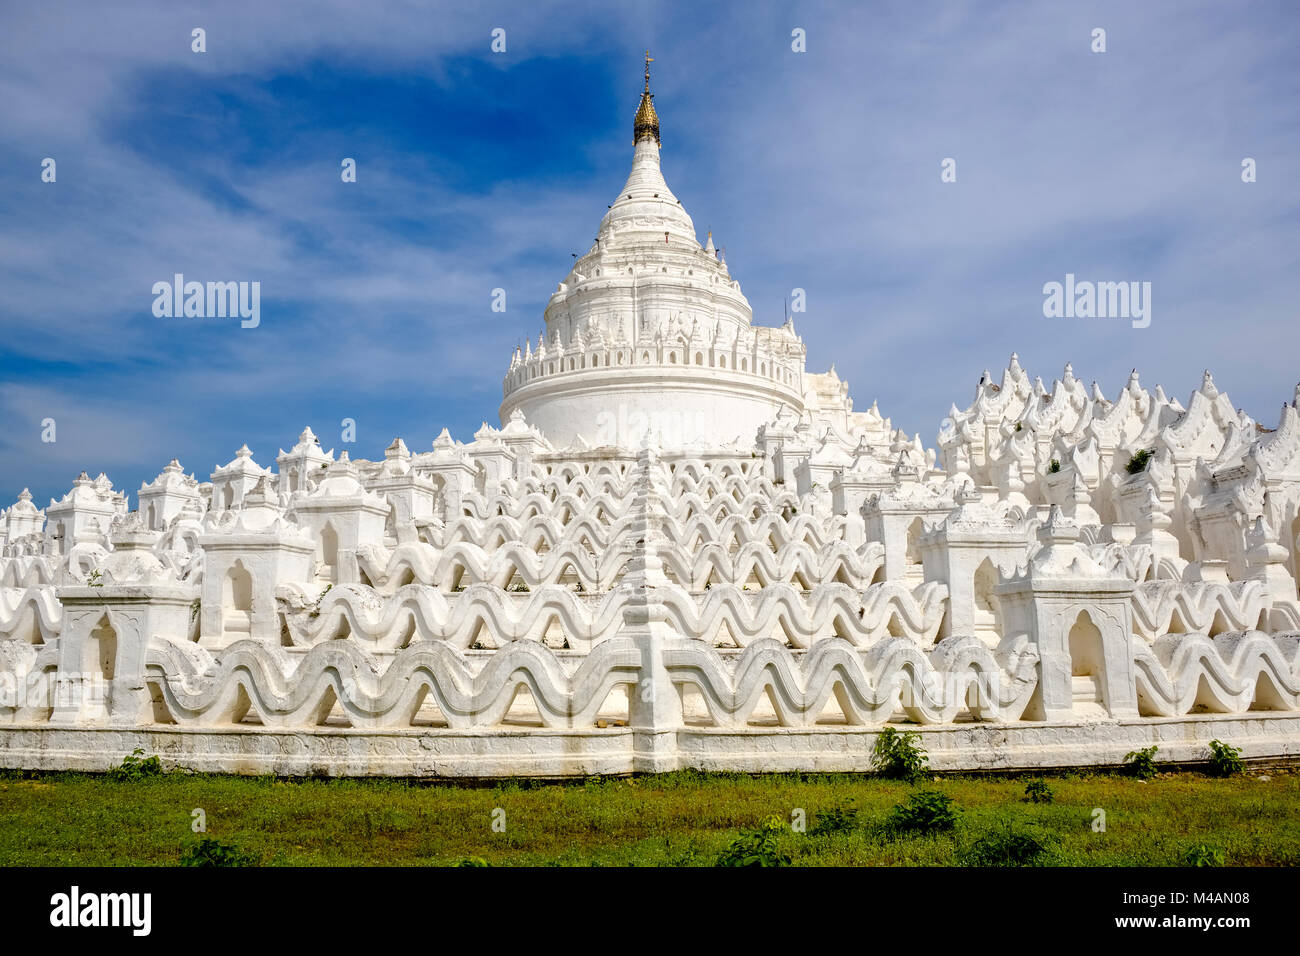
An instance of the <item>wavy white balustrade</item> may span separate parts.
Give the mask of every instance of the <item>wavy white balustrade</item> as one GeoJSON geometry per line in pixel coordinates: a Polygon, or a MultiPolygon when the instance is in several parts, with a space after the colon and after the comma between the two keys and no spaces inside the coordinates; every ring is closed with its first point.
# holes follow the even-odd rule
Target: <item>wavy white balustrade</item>
{"type": "Polygon", "coordinates": [[[52,642],[59,634],[62,624],[63,610],[53,586],[33,585],[19,589],[0,588],[0,637],[4,638],[0,646],[9,641],[31,644],[52,642]]]}
{"type": "MultiPolygon", "coordinates": [[[[449,642],[421,641],[388,654],[352,640],[323,641],[303,653],[249,641],[238,642],[214,654],[192,643],[155,638],[148,651],[145,680],[159,691],[169,720],[200,727],[235,723],[251,712],[268,728],[319,727],[336,702],[354,728],[407,727],[428,696],[451,728],[500,725],[521,685],[528,689],[543,727],[588,727],[616,687],[638,683],[640,652],[626,638],[614,637],[569,660],[580,662],[571,676],[552,649],[529,639],[509,643],[484,660],[471,660],[449,642]]],[[[702,642],[684,641],[668,650],[665,662],[675,685],[697,688],[714,725],[745,726],[764,699],[771,700],[778,726],[810,726],[818,721],[833,693],[846,725],[882,724],[900,713],[919,724],[947,724],[964,714],[994,722],[1020,719],[1036,685],[1037,652],[1031,644],[994,652],[973,637],[946,638],[928,652],[906,638],[886,637],[864,651],[839,638],[823,639],[802,654],[767,636],[753,641],[736,657],[726,657],[702,642]]],[[[1228,714],[1254,710],[1300,711],[1300,631],[1272,636],[1247,630],[1210,637],[1203,634],[1166,634],[1149,646],[1135,643],[1136,682],[1142,714],[1173,718],[1199,710],[1228,714]]],[[[0,696],[0,722],[41,722],[49,718],[50,704],[39,696],[52,688],[58,660],[56,644],[37,645],[13,640],[0,642],[0,673],[6,677],[0,696]],[[28,695],[13,706],[13,691],[26,685],[28,695]]]]}
{"type": "Polygon", "coordinates": [[[1270,636],[1257,631],[1220,634],[1212,639],[1204,634],[1166,634],[1149,646],[1136,645],[1135,660],[1140,711],[1147,716],[1173,717],[1187,714],[1197,708],[1216,713],[1242,713],[1252,708],[1284,711],[1300,709],[1300,633],[1293,632],[1270,636]]]}
{"type": "MultiPolygon", "coordinates": [[[[473,513],[455,519],[458,524],[486,521],[493,517],[504,517],[519,521],[541,516],[551,516],[565,522],[596,514],[614,521],[625,515],[635,497],[629,492],[611,493],[607,489],[590,496],[569,490],[557,494],[540,491],[528,492],[519,497],[506,493],[498,494],[489,499],[471,492],[462,498],[462,507],[473,513]]],[[[764,481],[765,490],[751,490],[745,481],[737,478],[730,491],[704,496],[693,490],[670,491],[665,484],[666,516],[681,524],[693,517],[704,517],[716,522],[727,516],[738,515],[755,519],[773,511],[799,508],[800,501],[792,491],[775,487],[764,481]]]]}
{"type": "Polygon", "coordinates": [[[973,637],[953,637],[941,642],[929,656],[904,638],[888,638],[864,653],[841,639],[821,641],[799,658],[777,640],[765,639],[749,645],[735,663],[726,662],[711,648],[693,643],[673,647],[665,652],[665,664],[674,682],[698,688],[715,725],[729,728],[747,724],[764,698],[770,699],[780,727],[806,727],[816,724],[833,696],[848,726],[884,724],[900,712],[919,724],[950,723],[964,712],[983,720],[1003,721],[1020,719],[1036,685],[1037,652],[1031,647],[1005,654],[1000,662],[986,646],[973,637]]]}
{"type": "Polygon", "coordinates": [[[250,641],[235,643],[210,660],[196,659],[172,641],[152,647],[146,666],[146,681],[160,692],[169,716],[180,725],[208,727],[230,725],[252,715],[268,728],[287,729],[321,726],[337,704],[348,723],[358,729],[409,728],[428,697],[451,729],[500,726],[521,688],[528,689],[543,727],[570,728],[595,726],[597,712],[616,687],[637,681],[641,654],[629,641],[614,639],[593,650],[570,676],[550,649],[530,641],[511,644],[492,654],[485,662],[474,662],[445,643],[429,643],[406,647],[384,661],[353,642],[337,641],[318,645],[298,657],[280,649],[250,641]]]}
{"type": "MultiPolygon", "coordinates": [[[[510,644],[480,662],[444,644],[418,644],[381,657],[345,640],[317,645],[303,655],[249,641],[236,643],[215,655],[179,642],[157,642],[146,661],[146,683],[157,690],[170,719],[183,726],[214,727],[235,724],[251,716],[271,730],[321,726],[335,709],[352,726],[359,729],[408,728],[428,700],[452,729],[499,727],[522,687],[528,690],[542,727],[571,729],[595,726],[599,711],[617,688],[639,684],[642,654],[631,640],[619,638],[600,645],[570,673],[552,650],[532,642],[510,644]]],[[[973,637],[946,639],[929,656],[904,639],[890,639],[865,653],[840,640],[825,641],[801,656],[771,638],[755,643],[731,662],[700,642],[683,641],[666,651],[665,664],[673,685],[695,687],[702,693],[710,720],[720,727],[745,726],[766,694],[771,696],[779,726],[796,727],[817,724],[833,694],[848,726],[883,724],[901,711],[918,724],[948,723],[963,714],[994,722],[1019,719],[1034,688],[1036,655],[1032,647],[996,655],[973,637]]]]}
{"type": "MultiPolygon", "coordinates": [[[[618,635],[630,594],[624,587],[588,598],[560,585],[545,585],[525,593],[508,593],[487,585],[473,585],[452,595],[421,585],[406,585],[389,597],[361,584],[332,587],[318,602],[301,589],[283,585],[278,591],[292,645],[306,647],[345,636],[382,649],[395,649],[416,640],[441,641],[465,650],[478,640],[490,647],[514,641],[540,641],[557,625],[572,649],[585,651],[618,635]]],[[[725,643],[744,646],[778,632],[795,647],[808,647],[820,639],[838,635],[861,647],[889,636],[903,636],[925,647],[934,642],[946,605],[947,589],[934,581],[920,586],[914,593],[903,586],[885,581],[861,591],[839,583],[818,585],[805,592],[783,583],[748,592],[733,585],[718,585],[696,596],[674,585],[660,589],[659,599],[677,633],[710,641],[725,636],[725,643]]]]}
{"type": "MultiPolygon", "coordinates": [[[[489,551],[512,542],[521,542],[532,547],[556,548],[567,541],[584,542],[595,551],[611,548],[625,532],[626,512],[606,522],[608,515],[593,507],[587,512],[563,520],[547,512],[535,513],[522,519],[506,515],[494,515],[485,519],[458,517],[441,529],[430,527],[425,530],[426,543],[441,549],[463,542],[489,551]]],[[[669,515],[665,530],[673,547],[690,548],[709,543],[735,547],[750,541],[767,541],[778,549],[800,541],[817,551],[842,541],[843,519],[823,521],[802,512],[787,518],[780,513],[751,515],[733,513],[714,519],[706,515],[695,514],[681,519],[669,515]]]]}
{"type": "MultiPolygon", "coordinates": [[[[628,528],[617,538],[609,540],[599,554],[590,550],[590,537],[578,529],[543,554],[518,541],[507,542],[490,551],[464,542],[441,549],[419,542],[400,545],[388,553],[374,545],[358,552],[358,566],[366,581],[385,594],[392,594],[399,586],[415,583],[449,589],[477,582],[503,588],[516,580],[531,589],[572,576],[587,592],[601,591],[617,586],[636,542],[628,528]]],[[[885,563],[884,547],[872,541],[855,550],[841,541],[831,541],[817,550],[802,541],[789,541],[774,551],[771,542],[749,540],[733,549],[713,541],[693,549],[673,549],[662,556],[668,575],[694,592],[719,583],[743,585],[752,580],[760,587],[794,581],[806,590],[821,582],[837,582],[861,589],[867,588],[885,563]]]]}
{"type": "Polygon", "coordinates": [[[57,563],[46,556],[16,556],[8,559],[0,559],[0,589],[21,588],[37,588],[54,584],[56,579],[57,563]]]}
{"type": "Polygon", "coordinates": [[[1150,641],[1167,632],[1217,634],[1222,632],[1248,630],[1267,624],[1272,603],[1264,586],[1255,580],[1223,584],[1196,582],[1156,581],[1140,584],[1134,591],[1132,603],[1133,631],[1150,641]]]}

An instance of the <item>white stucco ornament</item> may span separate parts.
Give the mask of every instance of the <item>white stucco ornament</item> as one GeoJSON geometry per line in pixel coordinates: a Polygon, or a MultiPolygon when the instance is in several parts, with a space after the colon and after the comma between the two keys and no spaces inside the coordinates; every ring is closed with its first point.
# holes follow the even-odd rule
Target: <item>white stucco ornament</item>
{"type": "Polygon", "coordinates": [[[1216,737],[1257,758],[1300,754],[1300,390],[1270,430],[1236,410],[1208,372],[1185,406],[1132,375],[1112,400],[1068,366],[1049,387],[1012,358],[999,379],[985,371],[967,408],[951,407],[934,448],[894,427],[874,403],[859,413],[836,371],[810,372],[794,325],[759,326],[711,233],[704,242],[662,173],[660,127],[646,72],[627,180],[545,308],[543,333],[509,358],[498,426],[486,423],[469,438],[396,439],[373,462],[324,449],[309,426],[265,468],[246,445],[201,481],[173,460],[139,490],[135,509],[105,476],[78,475],[67,494],[39,510],[26,489],[0,517],[0,767],[106,769],[137,747],[193,769],[256,773],[391,774],[445,776],[613,773],[690,768],[866,770],[880,728],[904,722],[920,732],[935,769],[1105,764],[1155,742],[1170,759],[1199,760],[1216,737]]]}

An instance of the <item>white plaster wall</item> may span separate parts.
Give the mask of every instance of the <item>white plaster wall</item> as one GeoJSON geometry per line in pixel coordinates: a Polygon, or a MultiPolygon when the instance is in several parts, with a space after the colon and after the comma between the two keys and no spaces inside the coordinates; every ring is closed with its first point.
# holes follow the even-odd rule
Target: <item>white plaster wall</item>
{"type": "Polygon", "coordinates": [[[751,445],[759,427],[772,419],[782,407],[798,408],[794,394],[751,376],[698,367],[686,370],[657,369],[647,372],[633,368],[578,372],[525,387],[512,394],[501,406],[501,417],[504,422],[517,407],[557,447],[568,447],[581,439],[592,447],[613,444],[636,448],[647,426],[655,428],[665,449],[701,443],[717,446],[738,439],[751,445]]]}

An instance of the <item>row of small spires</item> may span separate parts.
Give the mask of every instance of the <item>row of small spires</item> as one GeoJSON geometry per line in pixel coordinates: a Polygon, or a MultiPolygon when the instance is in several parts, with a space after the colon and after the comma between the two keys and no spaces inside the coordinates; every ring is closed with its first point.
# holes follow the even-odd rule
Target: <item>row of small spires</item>
{"type": "MultiPolygon", "coordinates": [[[[1028,375],[1019,364],[1018,353],[1012,352],[1008,366],[1004,373],[1002,381],[1022,379],[1028,375]]],[[[1199,391],[1208,398],[1215,399],[1221,394],[1214,381],[1211,371],[1206,368],[1199,391]]],[[[976,389],[1000,391],[1003,386],[994,381],[991,371],[984,369],[976,389]]],[[[1067,361],[1061,378],[1056,383],[1070,389],[1077,380],[1074,376],[1072,364],[1067,361]]],[[[1141,390],[1139,371],[1134,367],[1124,389],[1135,395],[1141,390]]],[[[1098,402],[1108,402],[1098,383],[1094,380],[1091,387],[1091,399],[1098,402]]],[[[1033,393],[1043,396],[1051,394],[1043,383],[1041,376],[1036,376],[1032,388],[1033,393]]],[[[1161,385],[1156,385],[1155,396],[1159,404],[1171,404],[1170,400],[1161,385]]],[[[1297,385],[1293,403],[1300,407],[1300,384],[1297,385]]],[[[954,403],[950,416],[959,413],[954,403]]]]}
{"type": "MultiPolygon", "coordinates": [[[[1003,378],[1021,378],[1027,374],[1019,364],[1018,353],[1013,352],[1003,378]]],[[[1210,370],[1205,369],[1200,391],[1208,397],[1216,397],[1219,393],[1210,370]]],[[[1069,389],[1075,382],[1072,363],[1067,362],[1064,367],[1062,379],[1056,380],[1069,389]]],[[[986,367],[978,383],[979,387],[989,387],[1000,388],[1001,386],[994,382],[991,372],[986,367]]],[[[1126,388],[1134,392],[1140,389],[1139,371],[1134,367],[1131,372],[1126,388]]],[[[1106,401],[1095,379],[1092,384],[1093,396],[1095,400],[1106,401]]],[[[1034,390],[1042,395],[1047,392],[1040,376],[1035,377],[1034,390]]],[[[1157,384],[1157,390],[1163,395],[1163,387],[1157,384]]]]}

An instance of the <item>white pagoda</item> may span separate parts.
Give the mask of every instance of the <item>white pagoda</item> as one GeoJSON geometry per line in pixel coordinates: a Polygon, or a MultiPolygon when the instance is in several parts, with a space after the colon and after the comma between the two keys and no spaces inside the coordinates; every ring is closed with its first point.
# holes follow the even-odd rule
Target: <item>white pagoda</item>
{"type": "Polygon", "coordinates": [[[857,413],[837,373],[809,374],[794,326],[760,327],[710,234],[704,242],[660,172],[660,132],[646,58],[645,84],[633,123],[633,167],[588,252],[575,261],[546,306],[544,335],[512,356],[497,427],[486,423],[466,441],[444,431],[422,443],[396,438],[375,461],[324,451],[309,427],[266,468],[244,447],[201,482],[173,460],[140,493],[135,511],[105,476],[80,475],[67,495],[38,510],[27,491],[0,518],[0,767],[104,770],[138,748],[190,769],[247,773],[428,776],[583,775],[678,769],[866,770],[883,726],[914,728],[935,770],[1106,765],[1153,743],[1168,760],[1203,760],[1213,739],[1266,759],[1300,754],[1300,389],[1269,429],[1237,409],[1208,373],[1185,405],[1133,377],[1111,399],[1066,368],[1049,387],[1012,360],[999,379],[985,371],[967,408],[951,407],[934,450],[892,426],[875,405],[857,413]]]}

